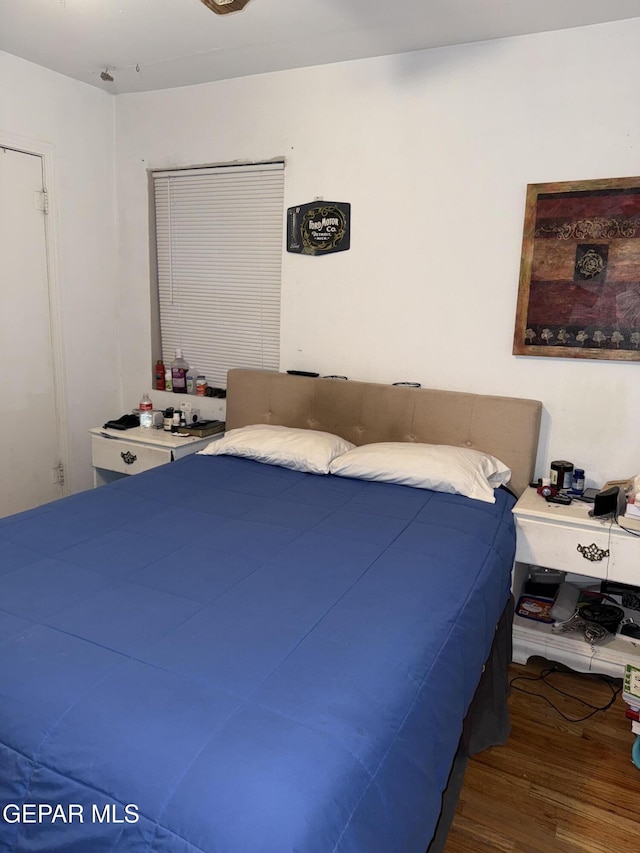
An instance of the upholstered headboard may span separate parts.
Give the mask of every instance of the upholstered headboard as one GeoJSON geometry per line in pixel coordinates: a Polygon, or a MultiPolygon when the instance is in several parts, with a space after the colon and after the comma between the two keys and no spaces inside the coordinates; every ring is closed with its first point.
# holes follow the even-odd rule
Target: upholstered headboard
{"type": "Polygon", "coordinates": [[[429,389],[421,389],[357,381],[303,377],[261,370],[233,369],[228,372],[226,429],[262,423],[321,430],[339,435],[357,445],[382,441],[412,441],[468,447],[492,453],[512,470],[510,486],[519,496],[533,477],[537,450],[542,404],[533,400],[429,389]]]}

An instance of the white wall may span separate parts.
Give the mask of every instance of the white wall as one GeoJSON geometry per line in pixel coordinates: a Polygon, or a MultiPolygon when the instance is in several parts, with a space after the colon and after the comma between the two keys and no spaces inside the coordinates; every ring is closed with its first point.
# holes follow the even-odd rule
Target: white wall
{"type": "Polygon", "coordinates": [[[320,197],[352,203],[351,251],[321,258],[284,254],[282,316],[282,368],[310,369],[383,382],[413,380],[427,386],[538,398],[546,404],[537,474],[547,474],[550,459],[567,458],[585,467],[591,483],[640,471],[640,446],[635,437],[640,417],[640,364],[511,356],[526,183],[637,175],[640,114],[633,81],[640,77],[640,20],[273,74],[116,98],[117,196],[120,221],[120,283],[125,310],[120,319],[124,402],[132,406],[149,383],[150,355],[147,169],[286,156],[286,206],[320,197]]]}
{"type": "MultiPolygon", "coordinates": [[[[69,469],[67,475],[70,492],[85,488],[91,484],[90,448],[87,430],[120,412],[121,406],[118,345],[115,224],[113,98],[106,93],[0,51],[0,133],[22,139],[26,151],[34,141],[53,145],[53,186],[48,187],[55,202],[50,214],[55,217],[57,283],[63,339],[62,358],[66,389],[66,415],[68,426],[69,469]]],[[[25,330],[25,347],[28,343],[28,330],[25,330]]]]}
{"type": "Polygon", "coordinates": [[[635,424],[640,421],[639,365],[564,359],[514,358],[511,352],[526,183],[638,174],[640,112],[631,81],[638,79],[640,20],[348,63],[113,99],[111,95],[0,52],[0,132],[53,144],[58,279],[63,335],[72,491],[90,485],[89,427],[132,406],[151,382],[150,344],[147,169],[286,156],[286,206],[320,197],[353,203],[352,250],[322,259],[283,254],[282,370],[293,367],[380,381],[414,380],[437,387],[536,397],[546,404],[538,474],[545,473],[551,458],[569,458],[585,466],[591,483],[640,470],[635,424]]]}

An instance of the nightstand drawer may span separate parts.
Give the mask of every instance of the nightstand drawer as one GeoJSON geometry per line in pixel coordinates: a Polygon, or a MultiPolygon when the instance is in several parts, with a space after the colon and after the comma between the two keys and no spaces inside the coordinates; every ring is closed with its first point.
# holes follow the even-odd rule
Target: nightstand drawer
{"type": "Polygon", "coordinates": [[[610,537],[607,529],[582,528],[574,524],[564,524],[519,517],[517,521],[517,540],[516,561],[556,569],[602,579],[606,579],[608,575],[610,537]]]}
{"type": "Polygon", "coordinates": [[[99,468],[124,474],[135,474],[173,461],[171,448],[149,447],[135,442],[92,435],[92,464],[95,468],[99,468]]]}

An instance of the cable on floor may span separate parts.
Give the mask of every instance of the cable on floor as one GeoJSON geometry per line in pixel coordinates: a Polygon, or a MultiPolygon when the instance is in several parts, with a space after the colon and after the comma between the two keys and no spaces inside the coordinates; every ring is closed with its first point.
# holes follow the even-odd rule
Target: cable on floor
{"type": "Polygon", "coordinates": [[[611,698],[605,706],[596,706],[553,685],[549,680],[549,676],[555,673],[577,674],[571,670],[555,664],[550,667],[541,671],[538,676],[516,676],[510,680],[510,687],[518,691],[543,700],[555,711],[568,722],[577,723],[586,721],[597,713],[605,711],[611,708],[623,687],[617,687],[612,683],[616,679],[611,679],[607,676],[594,673],[582,673],[598,680],[608,686],[611,691],[611,698]],[[552,690],[565,697],[574,700],[591,709],[589,713],[582,717],[574,719],[568,716],[562,711],[547,697],[541,694],[530,691],[516,685],[518,681],[542,682],[552,690]]]}

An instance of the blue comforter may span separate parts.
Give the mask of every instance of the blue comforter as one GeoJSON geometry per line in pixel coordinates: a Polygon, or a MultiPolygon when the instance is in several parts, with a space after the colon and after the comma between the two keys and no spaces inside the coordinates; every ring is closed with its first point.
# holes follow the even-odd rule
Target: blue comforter
{"type": "Polygon", "coordinates": [[[497,490],[495,505],[408,487],[305,474],[224,455],[192,457],[0,521],[0,851],[55,853],[379,853],[424,851],[432,835],[463,721],[493,639],[495,625],[508,598],[515,539],[509,492],[497,490]]]}

